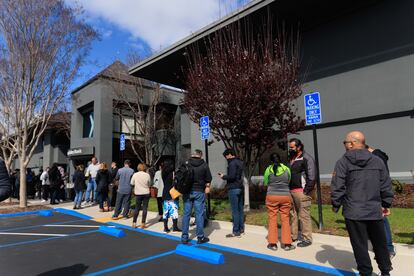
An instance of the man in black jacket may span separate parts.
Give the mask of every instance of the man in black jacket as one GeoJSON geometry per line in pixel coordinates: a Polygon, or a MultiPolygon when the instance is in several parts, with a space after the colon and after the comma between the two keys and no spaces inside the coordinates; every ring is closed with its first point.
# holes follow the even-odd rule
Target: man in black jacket
{"type": "Polygon", "coordinates": [[[289,185],[290,193],[293,200],[293,207],[291,211],[291,226],[292,238],[294,241],[298,239],[298,230],[300,225],[302,241],[297,244],[298,247],[306,247],[312,245],[312,230],[311,207],[311,203],[312,199],[311,195],[315,185],[316,175],[316,167],[314,159],[304,149],[302,141],[296,138],[289,139],[289,161],[291,172],[291,179],[289,185]]]}
{"type": "Polygon", "coordinates": [[[244,233],[244,200],[243,177],[243,163],[240,159],[235,156],[235,151],[231,149],[227,149],[223,152],[223,156],[227,159],[228,163],[227,175],[222,174],[224,173],[219,173],[219,175],[222,179],[227,181],[226,187],[228,191],[229,200],[231,205],[233,226],[232,234],[225,235],[229,238],[234,237],[240,237],[241,233],[244,233]]]}
{"type": "MultiPolygon", "coordinates": [[[[390,256],[391,260],[396,254],[395,247],[394,247],[392,239],[392,235],[390,225],[387,216],[384,216],[384,228],[386,236],[387,246],[390,256]]],[[[372,154],[377,156],[383,161],[388,173],[389,173],[388,162],[388,158],[387,154],[379,149],[374,149],[366,145],[366,147],[372,154]]]]}
{"type": "Polygon", "coordinates": [[[391,180],[384,164],[380,158],[370,153],[365,147],[365,138],[362,132],[354,131],[349,133],[343,143],[346,149],[346,153],[337,162],[333,174],[331,186],[331,199],[334,212],[338,212],[339,208],[343,205],[343,213],[360,275],[371,275],[373,270],[370,258],[368,252],[368,239],[371,240],[375,254],[376,260],[381,271],[381,275],[388,275],[392,267],[386,244],[386,240],[383,221],[383,216],[389,214],[388,209],[391,205],[393,198],[393,193],[391,185],[391,180]]]}
{"type": "Polygon", "coordinates": [[[208,238],[204,236],[204,220],[205,194],[209,192],[210,184],[212,180],[210,169],[206,162],[202,158],[202,151],[197,149],[192,153],[191,158],[188,162],[193,171],[194,181],[191,190],[189,194],[183,194],[183,198],[184,208],[182,222],[182,235],[181,239],[183,244],[187,244],[189,237],[189,224],[192,210],[194,205],[195,213],[197,243],[200,244],[208,242],[208,238]]]}
{"type": "Polygon", "coordinates": [[[10,196],[11,192],[11,185],[8,172],[7,171],[4,160],[0,159],[0,202],[6,199],[10,196]]]}

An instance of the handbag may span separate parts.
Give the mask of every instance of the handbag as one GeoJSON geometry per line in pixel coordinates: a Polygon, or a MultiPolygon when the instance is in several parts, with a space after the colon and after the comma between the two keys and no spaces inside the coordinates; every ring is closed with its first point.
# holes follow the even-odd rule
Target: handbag
{"type": "Polygon", "coordinates": [[[176,187],[172,187],[169,192],[173,200],[174,200],[180,196],[182,195],[179,191],[174,188],[176,187]]]}

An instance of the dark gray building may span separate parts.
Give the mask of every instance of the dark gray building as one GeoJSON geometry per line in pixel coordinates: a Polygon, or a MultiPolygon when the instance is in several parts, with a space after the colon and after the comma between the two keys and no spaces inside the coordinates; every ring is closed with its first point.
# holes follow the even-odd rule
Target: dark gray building
{"type": "MultiPolygon", "coordinates": [[[[368,144],[375,148],[380,148],[388,154],[391,177],[410,183],[414,182],[413,142],[414,138],[414,28],[414,2],[410,0],[331,1],[323,0],[306,1],[274,0],[257,0],[228,16],[206,27],[131,68],[130,74],[181,88],[184,88],[182,70],[186,65],[185,54],[189,47],[204,45],[201,41],[226,26],[248,19],[258,28],[262,28],[261,23],[267,14],[271,14],[275,26],[283,22],[289,28],[299,28],[302,41],[303,64],[304,94],[316,91],[320,92],[321,98],[323,123],[318,126],[318,135],[321,179],[325,181],[329,180],[336,161],[344,152],[342,142],[345,134],[353,129],[365,132],[368,144]]],[[[306,150],[313,155],[313,144],[312,131],[308,127],[298,135],[304,141],[306,150]]],[[[224,167],[221,155],[222,145],[212,146],[210,156],[218,167],[224,167]]],[[[198,126],[191,124],[191,147],[200,147],[198,126]]],[[[304,117],[304,105],[302,97],[298,102],[300,116],[304,117]]]]}
{"type": "MultiPolygon", "coordinates": [[[[137,96],[137,78],[130,76],[125,65],[117,61],[72,92],[72,108],[70,149],[68,155],[74,165],[87,163],[93,156],[97,157],[99,162],[105,162],[109,164],[115,160],[120,166],[121,160],[130,159],[134,166],[139,162],[131,146],[132,141],[138,148],[143,139],[135,115],[123,100],[130,100],[133,105],[137,96]],[[120,134],[125,134],[126,146],[124,151],[120,151],[120,134]]],[[[181,91],[161,87],[160,96],[160,103],[157,108],[162,109],[162,113],[169,118],[168,125],[164,124],[157,125],[157,139],[168,140],[167,146],[162,149],[162,158],[178,158],[181,150],[176,151],[176,147],[182,147],[175,138],[180,136],[180,128],[175,125],[180,116],[180,109],[178,105],[182,96],[181,91]]],[[[142,92],[142,105],[144,109],[150,104],[151,96],[154,91],[154,84],[144,80],[140,80],[142,92]]]]}

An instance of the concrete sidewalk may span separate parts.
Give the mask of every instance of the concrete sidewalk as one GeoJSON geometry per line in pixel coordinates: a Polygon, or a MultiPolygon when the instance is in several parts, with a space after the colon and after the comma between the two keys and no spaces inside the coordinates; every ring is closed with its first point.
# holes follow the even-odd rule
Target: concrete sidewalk
{"type": "MultiPolygon", "coordinates": [[[[314,242],[311,246],[304,248],[298,248],[292,251],[285,251],[281,249],[275,252],[271,251],[266,248],[267,244],[267,228],[260,226],[246,225],[245,230],[245,234],[240,238],[225,238],[226,234],[231,233],[232,225],[230,222],[217,221],[211,221],[209,227],[205,229],[205,233],[210,239],[211,243],[255,252],[279,257],[343,270],[356,272],[356,265],[349,240],[349,238],[329,235],[317,234],[313,235],[314,242]]],[[[397,255],[392,261],[394,269],[390,274],[401,276],[413,275],[414,263],[414,245],[396,244],[397,255]]],[[[105,222],[111,221],[112,212],[99,212],[98,206],[92,206],[77,211],[83,214],[93,217],[96,221],[105,222]]],[[[159,232],[163,232],[163,223],[158,223],[158,214],[154,212],[148,212],[147,223],[149,225],[148,230],[159,232]]],[[[128,219],[120,219],[115,222],[130,226],[132,225],[132,218],[128,219]]],[[[72,209],[72,203],[64,203],[53,207],[72,209]]],[[[372,261],[375,272],[379,273],[376,263],[371,252],[372,261]]],[[[190,226],[190,232],[191,238],[195,238],[195,228],[190,226]]],[[[171,233],[171,235],[180,236],[180,233],[171,233]]],[[[138,217],[139,224],[141,217],[138,217]]],[[[169,222],[170,227],[173,223],[169,222]]]]}

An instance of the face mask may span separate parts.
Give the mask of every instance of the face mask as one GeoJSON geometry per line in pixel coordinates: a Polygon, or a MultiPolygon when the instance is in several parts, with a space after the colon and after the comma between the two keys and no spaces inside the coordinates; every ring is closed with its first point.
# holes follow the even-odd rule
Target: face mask
{"type": "Polygon", "coordinates": [[[291,158],[296,157],[297,153],[297,151],[295,150],[290,149],[289,151],[289,155],[291,158]]]}

